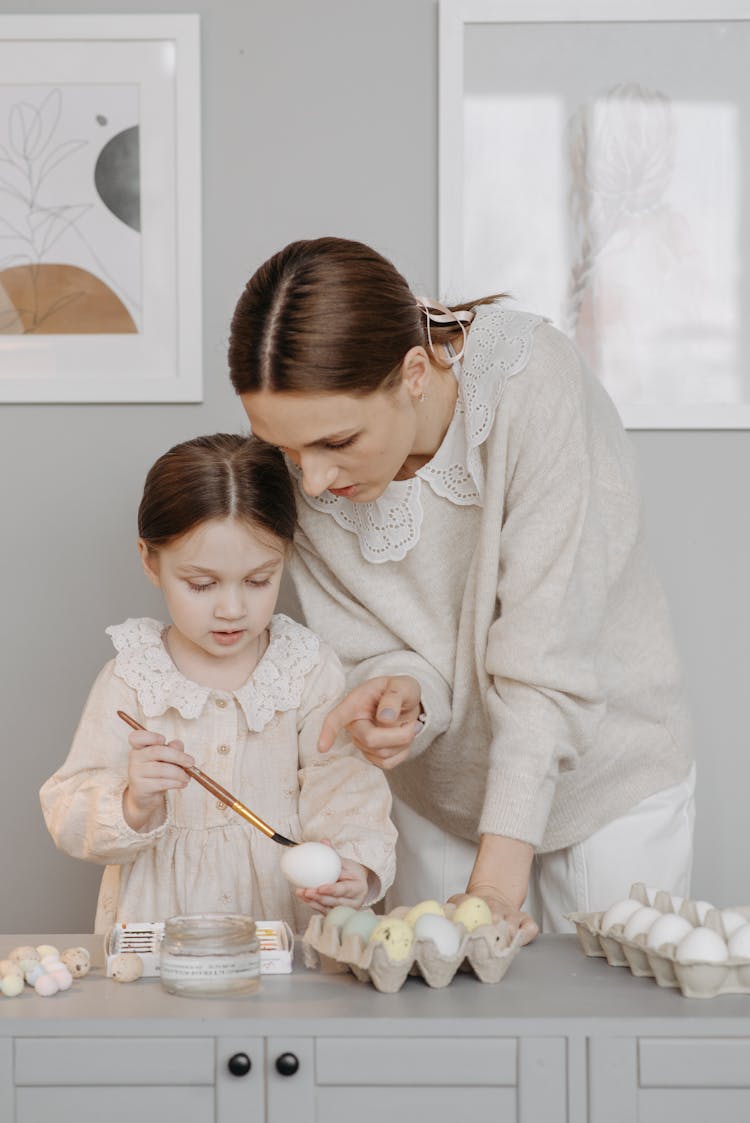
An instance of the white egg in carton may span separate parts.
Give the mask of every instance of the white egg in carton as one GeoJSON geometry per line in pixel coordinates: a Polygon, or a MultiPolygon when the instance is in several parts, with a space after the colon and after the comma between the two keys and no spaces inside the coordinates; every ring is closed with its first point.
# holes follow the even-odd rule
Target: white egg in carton
{"type": "Polygon", "coordinates": [[[706,902],[674,897],[665,891],[649,889],[640,882],[631,887],[628,899],[615,903],[610,909],[596,912],[567,914],[576,930],[586,956],[605,957],[610,966],[628,966],[634,976],[653,977],[661,987],[677,987],[685,997],[705,998],[723,994],[750,994],[750,907],[719,909],[706,902]]]}
{"type": "MultiPolygon", "coordinates": [[[[482,982],[497,983],[502,979],[521,946],[519,937],[511,938],[509,927],[505,923],[480,925],[471,931],[462,930],[455,955],[442,955],[432,939],[414,938],[409,954],[399,961],[391,959],[383,942],[366,941],[358,932],[342,936],[340,928],[326,926],[324,916],[317,914],[310,919],[303,941],[303,960],[307,966],[334,972],[351,971],[359,981],[370,982],[382,993],[396,993],[409,975],[420,975],[430,987],[439,988],[447,986],[459,970],[471,972],[482,982]]],[[[406,906],[399,906],[378,920],[402,920],[411,910],[406,906]]],[[[442,907],[445,918],[450,919],[457,907],[447,903],[442,907]]]]}

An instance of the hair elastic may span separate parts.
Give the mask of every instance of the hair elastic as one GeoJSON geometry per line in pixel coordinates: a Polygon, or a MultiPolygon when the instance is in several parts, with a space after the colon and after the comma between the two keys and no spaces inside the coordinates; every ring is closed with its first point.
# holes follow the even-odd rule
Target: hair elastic
{"type": "Polygon", "coordinates": [[[416,297],[416,306],[422,310],[426,318],[428,342],[431,350],[435,353],[430,327],[431,323],[439,325],[448,325],[452,323],[457,323],[461,330],[463,337],[462,349],[454,356],[454,361],[460,361],[465,351],[467,343],[467,333],[465,325],[470,324],[474,318],[474,312],[467,309],[458,310],[454,311],[436,301],[423,297],[416,297]]]}

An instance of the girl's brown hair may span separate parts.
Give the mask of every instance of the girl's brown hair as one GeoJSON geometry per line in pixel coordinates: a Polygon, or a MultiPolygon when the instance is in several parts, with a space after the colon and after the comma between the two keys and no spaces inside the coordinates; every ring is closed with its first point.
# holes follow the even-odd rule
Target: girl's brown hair
{"type": "Polygon", "coordinates": [[[222,433],[197,438],[176,445],[158,459],[148,472],[138,512],[138,532],[149,548],[155,550],[180,537],[204,522],[213,519],[235,518],[245,521],[254,529],[267,532],[286,543],[293,539],[296,516],[293,486],[284,458],[279,450],[252,437],[222,433]]]}
{"type": "MultiPolygon", "coordinates": [[[[393,387],[400,382],[402,359],[413,346],[429,347],[425,317],[406,281],[390,261],[363,243],[331,237],[293,242],[266,261],[250,278],[238,302],[231,323],[228,359],[232,383],[237,394],[267,390],[282,392],[340,392],[362,395],[393,387]]],[[[432,343],[449,342],[462,333],[456,324],[431,325],[432,343]]],[[[450,306],[455,311],[494,301],[498,297],[486,297],[479,301],[450,306]]]]}

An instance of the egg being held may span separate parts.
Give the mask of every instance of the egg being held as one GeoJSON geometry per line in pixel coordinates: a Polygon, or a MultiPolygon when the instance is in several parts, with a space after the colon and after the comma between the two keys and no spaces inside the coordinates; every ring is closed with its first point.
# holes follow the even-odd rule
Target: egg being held
{"type": "Polygon", "coordinates": [[[281,870],[289,882],[298,887],[305,888],[316,888],[322,885],[332,884],[337,881],[341,871],[341,859],[333,848],[320,842],[305,842],[290,848],[285,848],[281,858],[281,870]]]}

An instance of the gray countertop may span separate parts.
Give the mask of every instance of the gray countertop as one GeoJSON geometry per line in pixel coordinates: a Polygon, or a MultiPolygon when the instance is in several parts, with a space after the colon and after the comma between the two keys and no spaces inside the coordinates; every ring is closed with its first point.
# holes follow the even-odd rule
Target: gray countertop
{"type": "Polygon", "coordinates": [[[156,977],[122,985],[104,976],[101,937],[86,935],[0,935],[0,958],[17,945],[50,943],[60,948],[81,944],[92,951],[94,965],[89,975],[51,998],[41,998],[28,987],[17,999],[0,998],[0,1036],[70,1036],[105,1034],[197,1036],[246,1033],[261,1036],[269,1034],[383,1036],[432,1036],[518,1033],[538,1035],[596,1032],[600,1034],[642,1033],[709,1036],[750,1035],[750,996],[727,995],[709,999],[685,999],[676,988],[662,989],[651,979],[633,977],[627,968],[609,967],[605,960],[585,957],[575,936],[542,936],[519,952],[501,983],[481,984],[472,974],[458,974],[447,988],[432,989],[420,978],[410,977],[396,995],[382,994],[348,974],[329,974],[304,967],[298,955],[292,974],[264,976],[259,994],[233,998],[186,998],[167,994],[156,977]]]}

